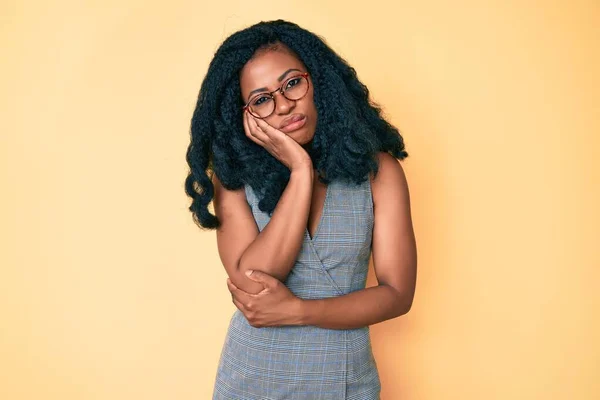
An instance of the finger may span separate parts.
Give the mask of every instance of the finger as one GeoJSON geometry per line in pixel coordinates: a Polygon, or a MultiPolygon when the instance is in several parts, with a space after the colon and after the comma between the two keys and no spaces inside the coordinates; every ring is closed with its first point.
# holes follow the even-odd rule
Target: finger
{"type": "Polygon", "coordinates": [[[245,314],[246,312],[246,310],[243,304],[233,297],[232,298],[233,302],[236,307],[245,314]]]}
{"type": "Polygon", "coordinates": [[[251,117],[249,111],[244,111],[243,116],[243,121],[245,133],[248,138],[259,145],[263,146],[264,148],[264,142],[258,138],[256,134],[254,133],[254,129],[250,126],[249,121],[251,117]]]}
{"type": "Polygon", "coordinates": [[[251,116],[250,112],[246,110],[246,111],[243,112],[243,122],[244,126],[245,134],[249,139],[261,146],[264,147],[264,142],[258,138],[258,137],[255,132],[255,129],[252,128],[249,123],[251,116]]]}
{"type": "Polygon", "coordinates": [[[254,295],[248,293],[238,288],[234,285],[231,283],[232,284],[228,284],[228,287],[233,296],[238,300],[245,304],[246,304],[253,299],[254,295]]]}
{"type": "Polygon", "coordinates": [[[227,282],[227,284],[229,291],[233,293],[234,290],[238,289],[231,281],[228,277],[227,282]]]}
{"type": "Polygon", "coordinates": [[[260,144],[268,140],[268,136],[260,129],[256,123],[255,118],[248,110],[246,113],[246,122],[248,130],[249,137],[256,142],[260,144]]]}
{"type": "Polygon", "coordinates": [[[247,110],[243,110],[242,117],[243,125],[246,136],[249,136],[250,132],[249,133],[248,119],[247,114],[248,116],[248,112],[247,110]]]}
{"type": "Polygon", "coordinates": [[[270,139],[269,135],[267,135],[263,129],[258,125],[258,121],[264,122],[260,119],[255,117],[249,113],[248,114],[248,121],[250,129],[252,134],[256,137],[262,142],[268,142],[270,139]]]}
{"type": "Polygon", "coordinates": [[[266,288],[272,288],[279,282],[278,279],[262,271],[255,270],[253,271],[247,271],[246,274],[253,281],[261,283],[266,288]]]}
{"type": "Polygon", "coordinates": [[[285,135],[285,134],[263,120],[261,119],[256,119],[255,117],[255,121],[258,127],[259,128],[269,136],[269,137],[273,135],[285,135]]]}

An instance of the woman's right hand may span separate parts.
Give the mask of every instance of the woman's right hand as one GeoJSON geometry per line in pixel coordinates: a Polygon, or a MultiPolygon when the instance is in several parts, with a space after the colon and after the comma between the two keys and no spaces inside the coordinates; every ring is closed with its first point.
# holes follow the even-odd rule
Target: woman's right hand
{"type": "Polygon", "coordinates": [[[273,127],[263,120],[254,117],[247,111],[243,111],[243,123],[246,136],[251,140],[263,147],[272,155],[291,170],[299,168],[312,167],[312,161],[307,151],[293,139],[281,131],[273,127]]]}

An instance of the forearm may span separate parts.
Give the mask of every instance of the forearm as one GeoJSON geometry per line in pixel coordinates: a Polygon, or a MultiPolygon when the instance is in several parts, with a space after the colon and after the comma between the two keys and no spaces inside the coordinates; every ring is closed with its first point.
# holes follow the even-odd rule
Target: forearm
{"type": "Polygon", "coordinates": [[[289,181],[281,196],[269,222],[245,251],[240,259],[238,270],[242,273],[248,270],[259,270],[267,273],[283,281],[288,275],[296,260],[303,241],[311,203],[314,173],[311,164],[305,168],[297,170],[292,170],[289,181]]]}
{"type": "Polygon", "coordinates": [[[412,296],[404,296],[389,285],[380,285],[375,287],[371,287],[333,298],[302,300],[301,313],[299,325],[312,325],[330,329],[352,329],[372,325],[407,313],[410,309],[412,302],[412,296]]]}

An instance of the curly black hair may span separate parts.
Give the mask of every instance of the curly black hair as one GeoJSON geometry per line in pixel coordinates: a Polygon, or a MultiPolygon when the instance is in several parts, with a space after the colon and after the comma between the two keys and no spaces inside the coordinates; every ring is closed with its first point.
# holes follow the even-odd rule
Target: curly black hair
{"type": "Polygon", "coordinates": [[[382,116],[381,108],[369,98],[369,89],[358,79],[356,71],[319,36],[293,23],[281,20],[263,21],[232,34],[217,49],[202,83],[191,122],[191,141],[186,154],[186,159],[190,169],[185,182],[185,192],[192,200],[190,207],[195,222],[201,229],[217,229],[221,221],[207,209],[214,196],[214,187],[211,179],[214,172],[226,189],[233,190],[249,185],[259,197],[259,209],[271,215],[290,178],[290,170],[261,146],[249,139],[244,133],[239,74],[240,70],[253,56],[257,50],[268,49],[282,45],[293,52],[305,65],[313,81],[315,107],[317,111],[317,122],[314,138],[306,150],[311,158],[319,180],[324,183],[340,180],[357,184],[369,178],[369,172],[378,172],[377,152],[387,152],[399,160],[408,157],[401,133],[382,116]]]}

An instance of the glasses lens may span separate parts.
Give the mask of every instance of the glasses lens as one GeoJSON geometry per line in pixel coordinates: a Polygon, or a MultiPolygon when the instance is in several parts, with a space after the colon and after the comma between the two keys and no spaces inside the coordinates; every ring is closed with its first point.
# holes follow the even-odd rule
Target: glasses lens
{"type": "Polygon", "coordinates": [[[283,88],[284,92],[284,96],[290,100],[298,100],[304,96],[307,92],[309,87],[307,78],[303,76],[297,76],[289,79],[284,83],[283,88]]]}
{"type": "Polygon", "coordinates": [[[252,99],[249,103],[249,111],[255,116],[259,118],[264,118],[268,116],[273,112],[274,108],[274,100],[269,94],[263,93],[264,94],[259,94],[252,98],[252,99]]]}
{"type": "MultiPolygon", "coordinates": [[[[248,109],[256,118],[265,118],[271,115],[275,108],[275,101],[272,95],[268,93],[261,93],[254,96],[248,104],[249,105],[248,109]]],[[[308,91],[309,85],[307,78],[303,76],[297,76],[288,79],[282,86],[284,96],[289,100],[298,100],[305,96],[308,91]]]]}

